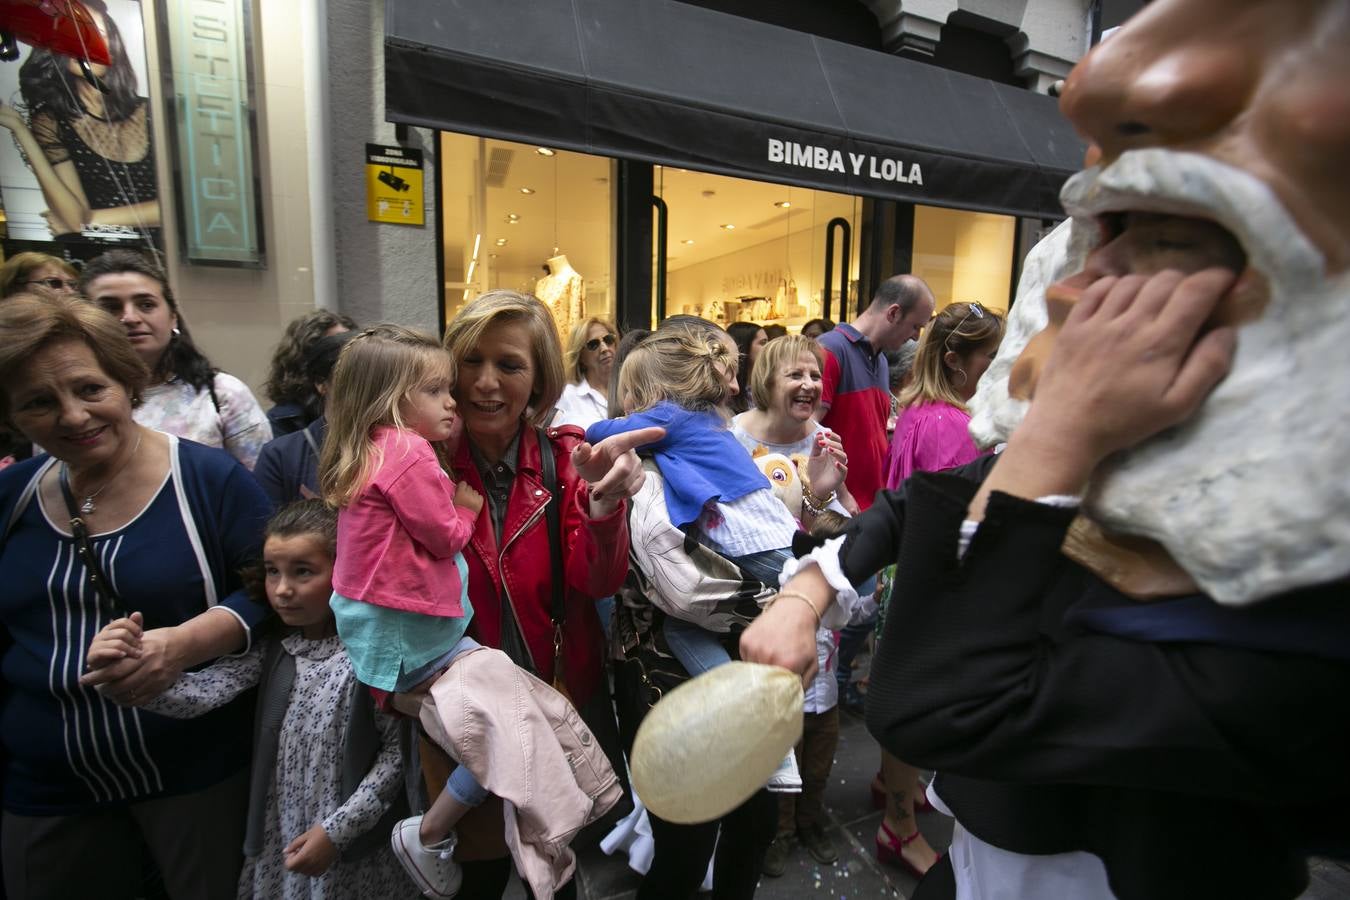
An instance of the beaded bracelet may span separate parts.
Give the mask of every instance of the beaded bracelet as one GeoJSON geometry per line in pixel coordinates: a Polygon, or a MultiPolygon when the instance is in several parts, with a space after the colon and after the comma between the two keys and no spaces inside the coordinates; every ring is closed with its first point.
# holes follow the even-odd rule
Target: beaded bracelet
{"type": "Polygon", "coordinates": [[[824,498],[817,498],[809,488],[803,489],[802,499],[803,505],[814,515],[818,515],[825,511],[829,505],[835,500],[838,492],[832,491],[824,498]]]}

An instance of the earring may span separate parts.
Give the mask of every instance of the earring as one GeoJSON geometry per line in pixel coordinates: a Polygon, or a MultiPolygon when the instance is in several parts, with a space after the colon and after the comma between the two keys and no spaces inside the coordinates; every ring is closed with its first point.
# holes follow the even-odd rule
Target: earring
{"type": "Polygon", "coordinates": [[[172,334],[177,336],[181,335],[181,330],[176,326],[172,328],[172,334]]]}
{"type": "Polygon", "coordinates": [[[954,372],[960,375],[960,382],[954,382],[954,386],[959,387],[964,387],[968,380],[968,374],[962,369],[955,369],[954,372]]]}

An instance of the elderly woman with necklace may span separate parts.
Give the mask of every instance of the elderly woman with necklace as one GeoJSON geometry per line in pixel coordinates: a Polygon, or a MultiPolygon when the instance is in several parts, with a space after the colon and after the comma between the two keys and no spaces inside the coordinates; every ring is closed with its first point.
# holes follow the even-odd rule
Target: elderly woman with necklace
{"type": "Polygon", "coordinates": [[[0,471],[0,663],[5,679],[0,705],[3,741],[3,828],[0,836],[6,893],[11,897],[138,896],[142,847],[148,847],[171,896],[232,897],[241,861],[252,705],[246,698],[193,721],[174,721],[113,704],[159,692],[185,668],[245,648],[266,611],[243,592],[238,572],[259,553],[261,526],[271,507],[249,473],[226,454],[137,424],[131,415],[147,380],[146,368],[116,320],[92,305],[69,298],[17,296],[0,305],[0,414],[46,453],[0,471]],[[94,672],[85,672],[85,649],[100,627],[128,615],[145,627],[142,653],[94,672]]]}

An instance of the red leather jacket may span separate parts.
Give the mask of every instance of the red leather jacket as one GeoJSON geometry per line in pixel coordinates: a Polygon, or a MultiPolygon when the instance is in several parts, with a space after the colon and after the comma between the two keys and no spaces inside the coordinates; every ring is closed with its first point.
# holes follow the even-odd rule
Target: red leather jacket
{"type": "MultiPolygon", "coordinates": [[[[533,426],[525,426],[519,438],[517,470],[512,486],[499,549],[486,502],[474,524],[473,536],[463,552],[469,570],[468,589],[474,612],[469,634],[486,646],[500,648],[502,603],[510,603],[539,677],[548,684],[553,680],[552,578],[545,510],[549,495],[542,482],[538,437],[533,426]]],[[[571,451],[584,440],[582,430],[572,425],[547,429],[562,497],[562,518],[566,616],[563,631],[563,679],[576,705],[583,705],[599,685],[604,657],[604,638],[595,606],[595,600],[618,592],[627,571],[629,540],[626,503],[601,520],[588,518],[589,489],[571,465],[571,451]]],[[[462,440],[451,462],[453,476],[485,494],[480,476],[471,459],[467,440],[462,440]]]]}

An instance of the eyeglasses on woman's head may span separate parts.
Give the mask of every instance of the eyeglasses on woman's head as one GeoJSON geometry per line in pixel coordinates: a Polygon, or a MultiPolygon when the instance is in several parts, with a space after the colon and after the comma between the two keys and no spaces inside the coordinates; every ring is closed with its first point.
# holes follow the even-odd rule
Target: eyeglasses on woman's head
{"type": "Polygon", "coordinates": [[[944,346],[947,350],[951,350],[950,341],[953,336],[959,333],[964,324],[973,316],[978,319],[984,318],[986,313],[982,306],[976,301],[973,301],[968,304],[968,312],[952,330],[948,334],[944,342],[944,346]]]}
{"type": "Polygon", "coordinates": [[[587,351],[594,352],[598,350],[602,343],[608,347],[613,347],[617,341],[613,334],[606,334],[602,337],[592,338],[586,342],[584,346],[587,351]]]}

